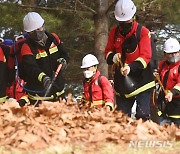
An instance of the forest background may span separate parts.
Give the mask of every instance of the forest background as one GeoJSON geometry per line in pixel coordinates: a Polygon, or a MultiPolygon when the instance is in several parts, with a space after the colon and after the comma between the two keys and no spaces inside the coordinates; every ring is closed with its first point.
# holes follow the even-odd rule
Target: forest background
{"type": "MultiPolygon", "coordinates": [[[[76,93],[80,92],[83,76],[80,68],[82,59],[87,53],[94,53],[97,57],[100,63],[99,68],[103,75],[108,76],[108,67],[104,59],[104,51],[107,41],[110,28],[117,23],[114,17],[114,7],[117,0],[0,0],[0,37],[4,39],[14,39],[14,37],[23,33],[23,17],[30,11],[35,11],[41,14],[41,15],[45,20],[45,27],[48,32],[55,32],[59,36],[65,47],[69,52],[71,60],[65,73],[63,73],[68,84],[67,89],[76,93]]],[[[163,57],[163,44],[166,39],[170,37],[176,37],[180,42],[180,1],[174,0],[133,0],[137,8],[136,16],[136,20],[140,23],[144,25],[152,31],[155,32],[158,58],[160,61],[163,57]]]]}

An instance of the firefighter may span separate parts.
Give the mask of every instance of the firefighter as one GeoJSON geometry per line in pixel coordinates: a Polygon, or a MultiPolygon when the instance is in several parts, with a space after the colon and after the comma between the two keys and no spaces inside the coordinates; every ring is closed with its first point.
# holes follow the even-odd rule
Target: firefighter
{"type": "Polygon", "coordinates": [[[5,102],[7,98],[6,91],[7,84],[8,74],[8,69],[6,61],[6,58],[3,51],[1,47],[0,48],[0,75],[1,73],[0,78],[0,103],[1,103],[5,102]]]}
{"type": "Polygon", "coordinates": [[[0,48],[1,61],[2,63],[0,67],[2,78],[0,82],[0,92],[3,97],[6,90],[6,96],[1,99],[0,100],[3,100],[0,102],[5,102],[5,101],[8,97],[8,101],[10,100],[9,98],[14,98],[18,102],[20,106],[24,106],[27,103],[29,103],[27,96],[25,92],[22,87],[18,83],[18,81],[21,83],[21,85],[24,84],[23,80],[22,80],[18,78],[18,80],[17,79],[15,76],[16,72],[14,71],[15,67],[14,49],[13,42],[11,39],[1,39],[1,45],[0,43],[1,49],[0,48]]]}
{"type": "Polygon", "coordinates": [[[134,103],[138,104],[137,105],[136,112],[136,119],[142,118],[144,120],[150,119],[150,101],[152,89],[155,85],[155,83],[153,80],[153,75],[152,70],[150,64],[150,60],[152,56],[150,35],[150,31],[146,27],[142,26],[140,36],[140,40],[137,40],[136,33],[139,23],[135,20],[134,16],[136,12],[136,7],[131,0],[118,0],[115,6],[115,18],[118,22],[118,26],[113,26],[110,31],[107,44],[105,50],[105,57],[107,64],[111,65],[115,65],[114,86],[116,94],[116,100],[117,110],[121,110],[125,113],[131,116],[131,110],[134,103]]]}
{"type": "Polygon", "coordinates": [[[58,36],[54,33],[48,33],[45,29],[44,19],[36,12],[30,12],[23,18],[24,31],[27,32],[27,41],[23,44],[21,49],[22,59],[22,77],[26,82],[26,89],[28,93],[28,97],[31,104],[38,104],[42,101],[56,101],[60,99],[60,98],[65,99],[64,92],[64,86],[65,82],[61,72],[67,67],[67,65],[69,58],[67,51],[63,47],[62,43],[58,36]],[[62,64],[62,67],[55,80],[52,81],[59,64],[62,64]],[[53,82],[53,85],[48,94],[46,93],[49,87],[53,82]]]}
{"type": "Polygon", "coordinates": [[[169,124],[173,122],[178,125],[180,125],[180,45],[178,41],[174,38],[169,38],[164,44],[164,48],[165,60],[164,58],[161,62],[160,60],[158,72],[160,76],[160,80],[165,90],[165,91],[160,92],[158,99],[158,103],[162,103],[163,101],[165,102],[165,106],[159,119],[159,124],[162,125],[166,123],[170,123],[169,124]]]}
{"type": "Polygon", "coordinates": [[[114,94],[113,89],[110,83],[106,77],[105,76],[101,76],[100,72],[97,67],[99,63],[97,59],[94,55],[91,54],[87,54],[83,59],[81,68],[83,69],[84,79],[83,85],[84,89],[84,100],[85,104],[89,104],[91,108],[92,107],[98,107],[96,108],[103,107],[104,107],[108,109],[109,110],[113,110],[114,108],[114,94]]]}

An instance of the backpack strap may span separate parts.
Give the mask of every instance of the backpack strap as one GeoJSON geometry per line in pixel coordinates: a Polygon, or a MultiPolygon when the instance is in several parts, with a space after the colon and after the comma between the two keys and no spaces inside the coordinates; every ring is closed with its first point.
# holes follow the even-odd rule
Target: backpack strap
{"type": "MultiPolygon", "coordinates": [[[[99,75],[97,80],[98,82],[98,84],[102,90],[102,99],[104,99],[103,92],[102,84],[101,83],[101,79],[102,75],[99,75]]],[[[93,101],[92,96],[92,83],[91,81],[89,89],[90,101],[92,102],[93,101]]]]}
{"type": "Polygon", "coordinates": [[[153,70],[157,70],[158,66],[158,59],[157,55],[156,42],[157,41],[155,37],[155,34],[153,33],[151,33],[151,42],[152,56],[150,63],[153,70]]]}
{"type": "Polygon", "coordinates": [[[167,83],[169,76],[170,70],[168,70],[165,74],[164,76],[163,85],[166,90],[166,88],[167,83]]]}
{"type": "Polygon", "coordinates": [[[98,84],[101,88],[102,92],[102,99],[104,100],[103,90],[101,80],[102,75],[99,75],[98,78],[98,84]]]}
{"type": "MultiPolygon", "coordinates": [[[[92,82],[90,82],[89,89],[88,90],[90,98],[90,102],[93,102],[92,93],[92,82]]],[[[97,80],[98,82],[99,87],[100,86],[102,90],[102,94],[103,94],[103,90],[101,82],[101,75],[99,75],[97,80]]],[[[83,84],[85,84],[85,80],[84,79],[83,84]]],[[[102,95],[103,98],[101,99],[104,99],[104,96],[102,95]]]]}
{"type": "Polygon", "coordinates": [[[89,88],[88,92],[89,90],[90,102],[93,102],[92,93],[92,82],[90,82],[89,88]]]}
{"type": "Polygon", "coordinates": [[[167,62],[165,61],[164,61],[161,67],[161,72],[165,66],[167,62]]]}
{"type": "Polygon", "coordinates": [[[115,43],[118,35],[120,26],[118,24],[115,30],[114,37],[114,43],[115,43]]]}
{"type": "Polygon", "coordinates": [[[99,75],[98,78],[98,84],[101,88],[102,89],[101,79],[102,75],[99,75]]]}
{"type": "Polygon", "coordinates": [[[57,47],[60,43],[60,39],[59,38],[55,33],[51,33],[50,35],[52,38],[53,40],[53,42],[57,47]]]}
{"type": "MultiPolygon", "coordinates": [[[[152,57],[150,61],[151,68],[154,70],[157,69],[158,65],[157,54],[155,42],[156,42],[155,35],[153,34],[151,34],[151,43],[152,57]]],[[[139,24],[138,23],[137,31],[136,29],[136,35],[137,41],[139,44],[141,33],[141,31],[143,26],[139,24]]]]}
{"type": "MultiPolygon", "coordinates": [[[[164,88],[166,88],[167,82],[169,77],[170,69],[165,73],[163,83],[164,88]]],[[[164,66],[165,68],[166,62],[165,60],[164,63],[162,65],[161,70],[163,70],[164,66]]],[[[180,66],[178,69],[179,71],[180,66]]]]}
{"type": "Polygon", "coordinates": [[[137,28],[136,33],[137,42],[139,43],[141,34],[141,31],[143,26],[139,24],[138,24],[137,28]]]}

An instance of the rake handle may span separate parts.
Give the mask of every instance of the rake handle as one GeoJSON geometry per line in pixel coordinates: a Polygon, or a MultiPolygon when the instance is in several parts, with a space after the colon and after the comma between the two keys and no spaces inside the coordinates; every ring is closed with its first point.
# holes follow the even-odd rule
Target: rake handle
{"type": "Polygon", "coordinates": [[[44,97],[47,97],[48,93],[49,94],[52,87],[60,71],[62,67],[62,63],[61,65],[60,63],[57,69],[51,82],[48,88],[45,93],[44,97]]]}

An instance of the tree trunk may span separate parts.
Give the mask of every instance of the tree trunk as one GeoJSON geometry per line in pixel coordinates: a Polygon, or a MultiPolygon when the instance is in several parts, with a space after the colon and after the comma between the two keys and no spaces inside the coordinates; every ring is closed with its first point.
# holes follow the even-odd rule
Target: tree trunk
{"type": "Polygon", "coordinates": [[[103,75],[107,77],[108,77],[108,66],[105,60],[104,55],[104,51],[106,46],[108,35],[108,28],[109,22],[107,14],[104,12],[107,10],[108,6],[108,0],[95,0],[96,8],[97,8],[96,10],[97,14],[94,16],[95,28],[95,44],[94,51],[98,59],[100,64],[99,65],[99,69],[102,74],[103,75]]]}

